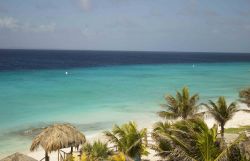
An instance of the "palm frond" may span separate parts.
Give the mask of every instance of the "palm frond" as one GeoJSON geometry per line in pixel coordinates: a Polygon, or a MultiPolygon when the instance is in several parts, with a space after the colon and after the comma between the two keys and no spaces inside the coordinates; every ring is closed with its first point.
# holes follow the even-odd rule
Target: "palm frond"
{"type": "Polygon", "coordinates": [[[122,126],[115,125],[111,131],[109,132],[105,132],[104,134],[109,138],[108,140],[116,146],[117,146],[119,151],[124,153],[125,155],[130,157],[132,158],[140,156],[147,153],[146,150],[145,145],[146,147],[146,142],[144,142],[147,134],[147,129],[143,128],[145,129],[138,130],[137,126],[135,122],[129,122],[129,123],[121,125],[122,126]]]}
{"type": "Polygon", "coordinates": [[[165,110],[163,111],[158,112],[158,115],[163,118],[170,119],[175,119],[179,117],[185,119],[186,119],[193,116],[198,110],[199,106],[197,104],[199,100],[199,95],[197,94],[195,94],[190,97],[190,95],[188,87],[184,87],[181,92],[177,91],[176,93],[176,97],[175,97],[171,95],[167,95],[165,96],[166,104],[163,104],[160,106],[165,108],[165,110]]]}
{"type": "Polygon", "coordinates": [[[237,139],[233,141],[230,145],[226,146],[228,147],[226,148],[220,153],[221,154],[216,157],[214,161],[219,161],[224,159],[224,161],[226,157],[227,158],[228,151],[229,151],[231,147],[237,144],[238,144],[243,141],[247,139],[247,138],[246,134],[243,133],[239,135],[237,139]]]}
{"type": "Polygon", "coordinates": [[[244,89],[239,92],[239,97],[240,97],[239,101],[245,104],[249,107],[250,107],[250,88],[246,88],[248,89],[244,89]]]}
{"type": "Polygon", "coordinates": [[[161,111],[157,113],[161,118],[168,119],[175,119],[179,116],[177,114],[169,111],[161,111]]]}

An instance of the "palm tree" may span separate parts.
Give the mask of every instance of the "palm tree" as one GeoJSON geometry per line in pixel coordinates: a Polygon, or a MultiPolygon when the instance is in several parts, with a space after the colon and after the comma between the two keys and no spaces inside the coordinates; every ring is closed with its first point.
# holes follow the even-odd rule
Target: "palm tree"
{"type": "Polygon", "coordinates": [[[113,131],[105,131],[104,133],[107,138],[108,138],[109,142],[115,145],[118,149],[118,151],[123,153],[127,156],[135,160],[136,161],[140,161],[142,155],[147,155],[146,146],[146,140],[145,140],[147,136],[147,129],[145,128],[141,130],[138,130],[137,126],[134,122],[130,122],[121,126],[115,125],[112,130],[113,131]]]}
{"type": "Polygon", "coordinates": [[[113,161],[127,161],[127,160],[126,156],[122,153],[119,153],[114,155],[108,160],[113,161]]]}
{"type": "MultiPolygon", "coordinates": [[[[221,140],[217,139],[217,126],[212,127],[214,128],[209,129],[206,123],[200,118],[192,118],[194,119],[182,120],[177,122],[169,126],[170,127],[164,126],[168,129],[162,130],[163,126],[155,128],[153,133],[157,134],[159,138],[163,141],[167,143],[167,148],[164,155],[163,155],[165,160],[175,161],[179,160],[194,161],[219,161],[224,159],[228,160],[228,152],[232,146],[237,144],[245,139],[246,139],[246,135],[242,135],[231,144],[228,146],[221,146],[221,140]]],[[[160,157],[162,153],[161,152],[160,157]]]]}
{"type": "Polygon", "coordinates": [[[151,149],[152,149],[156,152],[156,156],[159,156],[164,159],[167,159],[170,153],[173,148],[170,140],[160,136],[166,134],[170,134],[170,132],[171,124],[167,122],[158,122],[153,125],[153,132],[151,133],[151,137],[153,140],[155,144],[151,145],[151,149]]]}
{"type": "Polygon", "coordinates": [[[246,88],[248,89],[244,89],[239,92],[240,102],[245,103],[249,108],[250,106],[250,88],[246,88]]]}
{"type": "Polygon", "coordinates": [[[184,87],[182,90],[182,92],[177,91],[176,96],[177,97],[175,97],[171,95],[167,95],[165,98],[167,104],[163,104],[162,107],[167,109],[164,111],[162,111],[158,112],[158,115],[163,118],[170,119],[174,119],[179,118],[186,119],[191,117],[195,115],[197,115],[198,107],[197,103],[199,99],[199,95],[197,94],[195,94],[191,96],[190,95],[188,87],[184,87]]]}
{"type": "Polygon", "coordinates": [[[209,103],[210,104],[205,106],[207,107],[209,113],[210,113],[219,124],[221,128],[220,134],[221,132],[221,137],[224,138],[224,127],[227,122],[233,117],[236,112],[241,111],[238,108],[238,107],[235,102],[232,102],[228,107],[225,98],[221,96],[220,98],[219,96],[217,103],[214,103],[214,102],[210,100],[209,103]]]}
{"type": "Polygon", "coordinates": [[[113,155],[113,151],[110,149],[109,149],[107,144],[105,143],[103,143],[98,140],[99,141],[95,141],[93,144],[87,143],[82,147],[82,152],[83,152],[81,161],[106,161],[109,157],[113,155]]]}

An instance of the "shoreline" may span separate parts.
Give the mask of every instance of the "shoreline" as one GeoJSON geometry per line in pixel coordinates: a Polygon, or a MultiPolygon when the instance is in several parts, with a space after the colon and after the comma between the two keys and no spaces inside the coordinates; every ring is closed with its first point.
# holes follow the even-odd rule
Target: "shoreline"
{"type": "MultiPolygon", "coordinates": [[[[250,119],[246,119],[249,118],[250,118],[250,113],[248,113],[240,111],[234,115],[233,119],[229,121],[228,122],[225,127],[226,128],[233,128],[241,126],[250,125],[250,119]]],[[[44,153],[43,149],[39,148],[38,150],[34,152],[30,152],[29,149],[22,151],[18,151],[29,156],[35,159],[40,160],[44,157],[44,153]]],[[[99,140],[104,141],[105,139],[101,132],[99,130],[98,132],[91,134],[86,135],[86,138],[88,142],[92,142],[99,139],[99,140]]],[[[156,122],[160,120],[156,118],[154,122],[152,121],[149,123],[144,123],[147,121],[139,121],[142,123],[139,123],[137,122],[138,127],[141,128],[145,127],[146,128],[150,131],[152,130],[152,125],[156,122]]],[[[213,126],[215,122],[214,119],[209,116],[205,116],[204,119],[208,126],[211,127],[213,126]]],[[[51,161],[57,161],[57,152],[54,152],[50,154],[51,158],[51,161]]],[[[230,140],[232,140],[232,138],[235,138],[236,134],[234,135],[229,134],[228,137],[231,137],[227,139],[230,140]]],[[[5,155],[1,156],[1,159],[8,156],[12,154],[3,154],[5,155]]],[[[63,149],[63,151],[68,152],[70,151],[70,148],[65,148],[67,149],[63,149]]],[[[151,158],[152,160],[153,155],[153,153],[146,158],[151,158]]],[[[246,108],[242,106],[241,106],[241,108],[246,108]]],[[[150,152],[154,152],[152,151],[150,150],[150,152]]],[[[111,126],[110,130],[112,128],[111,126]]]]}

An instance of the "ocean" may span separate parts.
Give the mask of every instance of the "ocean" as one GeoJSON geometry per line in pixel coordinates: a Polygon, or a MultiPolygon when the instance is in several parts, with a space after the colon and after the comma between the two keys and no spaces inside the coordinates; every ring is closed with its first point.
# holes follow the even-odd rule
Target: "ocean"
{"type": "Polygon", "coordinates": [[[0,158],[17,151],[28,151],[32,138],[40,128],[53,123],[69,122],[76,126],[87,135],[91,135],[98,132],[111,128],[114,123],[120,124],[130,120],[134,120],[142,125],[153,122],[158,119],[156,112],[162,109],[158,106],[164,102],[164,94],[171,94],[187,85],[190,89],[191,93],[199,93],[200,97],[200,101],[205,103],[209,100],[215,100],[220,96],[225,96],[229,102],[237,100],[239,90],[250,86],[250,54],[234,53],[163,52],[101,51],[71,51],[49,50],[0,50],[0,158]]]}

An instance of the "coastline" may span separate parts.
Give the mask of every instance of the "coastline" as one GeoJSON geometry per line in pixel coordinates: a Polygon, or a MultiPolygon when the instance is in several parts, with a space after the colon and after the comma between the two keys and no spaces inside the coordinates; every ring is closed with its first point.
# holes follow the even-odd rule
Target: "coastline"
{"type": "MultiPolygon", "coordinates": [[[[235,128],[241,126],[250,125],[250,117],[250,113],[248,113],[240,111],[234,115],[233,119],[229,121],[228,122],[225,127],[226,128],[235,128]]],[[[40,160],[44,157],[44,153],[43,149],[39,148],[38,150],[34,152],[30,152],[29,149],[22,151],[18,151],[20,152],[34,158],[35,159],[40,160]]],[[[88,142],[92,142],[95,140],[100,140],[105,142],[105,138],[100,131],[95,133],[87,135],[86,134],[86,138],[88,142]]],[[[147,122],[146,120],[140,122],[138,125],[139,128],[144,128],[142,127],[148,128],[149,133],[152,129],[152,126],[154,123],[155,122],[157,122],[157,116],[155,120],[154,122],[147,122]]],[[[204,119],[208,126],[211,127],[213,126],[215,122],[214,119],[206,115],[204,119]]],[[[51,161],[57,161],[57,157],[58,153],[56,152],[54,152],[50,154],[50,157],[51,161]]],[[[236,139],[234,138],[238,135],[236,134],[226,134],[226,139],[230,141],[231,140],[236,139]]],[[[153,153],[155,152],[151,150],[150,149],[151,154],[145,158],[152,160],[156,159],[155,158],[153,153]]],[[[70,148],[65,148],[67,149],[61,149],[65,152],[69,152],[70,150],[70,148]]],[[[7,154],[3,156],[1,156],[1,159],[9,155],[11,155],[12,154],[7,154]]],[[[247,108],[243,105],[239,106],[242,108],[247,108]]],[[[159,118],[158,122],[160,120],[159,118]]],[[[110,129],[112,128],[111,126],[110,129]]]]}

